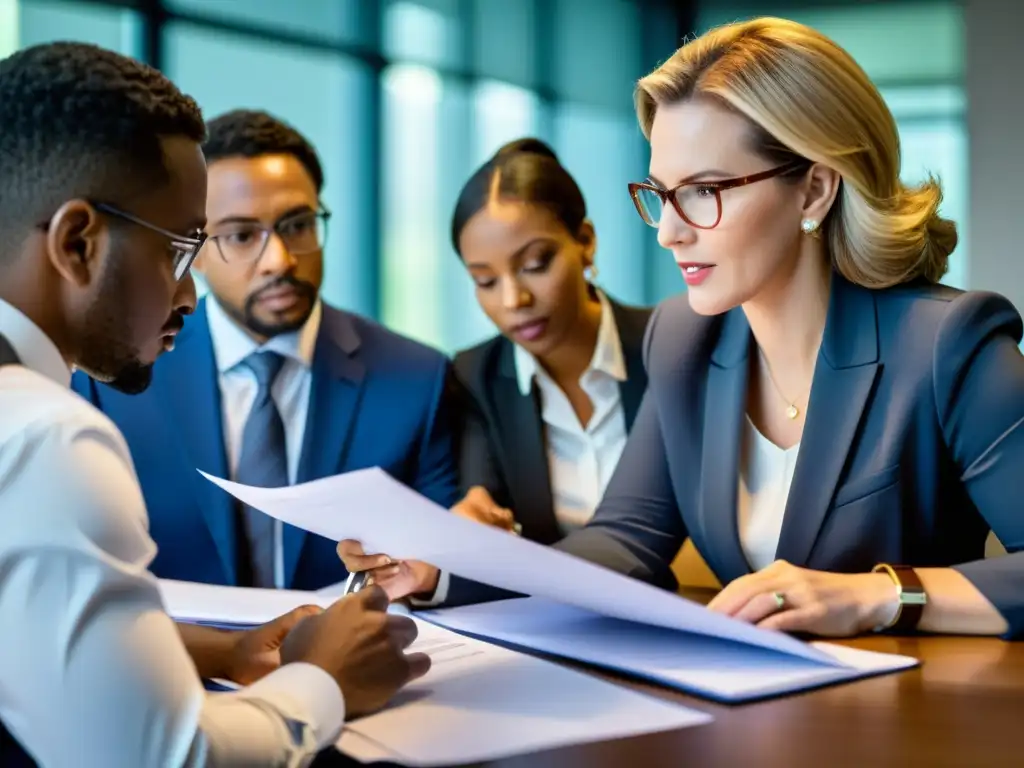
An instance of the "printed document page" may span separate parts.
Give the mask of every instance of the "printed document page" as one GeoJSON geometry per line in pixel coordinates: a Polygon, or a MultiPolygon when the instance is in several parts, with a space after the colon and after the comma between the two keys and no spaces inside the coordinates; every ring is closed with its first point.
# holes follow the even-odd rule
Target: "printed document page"
{"type": "Polygon", "coordinates": [[[367,552],[383,552],[397,559],[418,559],[476,581],[600,613],[606,616],[716,637],[840,667],[833,656],[783,633],[766,631],[712,611],[696,603],[557,550],[457,516],[374,468],[281,488],[256,488],[202,474],[242,501],[282,521],[336,541],[348,538],[362,541],[367,552]]]}
{"type": "Polygon", "coordinates": [[[915,666],[917,660],[899,655],[876,653],[825,643],[813,644],[842,664],[843,668],[760,648],[696,634],[620,620],[540,598],[523,598],[418,613],[423,618],[459,632],[600,666],[719,701],[734,703],[760,699],[915,666]]]}
{"type": "Polygon", "coordinates": [[[433,663],[428,675],[404,688],[384,711],[348,723],[337,745],[341,751],[363,762],[389,760],[412,766],[446,766],[492,760],[582,743],[595,742],[682,728],[711,722],[710,715],[602,680],[594,676],[458,634],[418,619],[421,634],[411,648],[430,654],[433,663]]]}

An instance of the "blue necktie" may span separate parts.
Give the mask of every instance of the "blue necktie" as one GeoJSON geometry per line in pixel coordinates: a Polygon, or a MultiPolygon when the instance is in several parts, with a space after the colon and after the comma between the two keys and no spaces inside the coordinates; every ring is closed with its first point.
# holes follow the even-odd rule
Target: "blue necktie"
{"type": "MultiPolygon", "coordinates": [[[[255,373],[258,390],[251,410],[243,430],[241,448],[236,477],[241,484],[263,487],[278,487],[289,485],[286,447],[285,426],[271,393],[271,387],[284,362],[284,358],[275,352],[261,351],[252,353],[243,363],[255,373]]],[[[253,586],[267,588],[276,587],[274,575],[275,553],[274,519],[262,512],[242,504],[243,528],[247,541],[253,586]]]]}

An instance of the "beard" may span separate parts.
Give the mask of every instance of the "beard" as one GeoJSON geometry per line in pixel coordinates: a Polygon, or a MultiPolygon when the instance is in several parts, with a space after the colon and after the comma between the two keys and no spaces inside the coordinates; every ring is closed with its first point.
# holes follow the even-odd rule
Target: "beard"
{"type": "MultiPolygon", "coordinates": [[[[144,363],[131,341],[132,336],[129,318],[122,308],[127,297],[131,295],[124,266],[127,259],[114,257],[103,275],[97,300],[85,313],[78,367],[94,378],[126,394],[138,394],[144,392],[152,381],[153,363],[144,363]]],[[[170,327],[180,327],[181,317],[177,316],[169,323],[170,327]]]]}
{"type": "Polygon", "coordinates": [[[260,337],[268,339],[278,335],[295,331],[303,327],[312,313],[318,291],[314,284],[289,276],[284,276],[248,296],[240,314],[236,309],[225,304],[221,305],[234,319],[260,337]],[[288,286],[294,289],[307,303],[306,310],[293,318],[266,321],[256,315],[255,307],[262,292],[277,288],[288,286]]]}

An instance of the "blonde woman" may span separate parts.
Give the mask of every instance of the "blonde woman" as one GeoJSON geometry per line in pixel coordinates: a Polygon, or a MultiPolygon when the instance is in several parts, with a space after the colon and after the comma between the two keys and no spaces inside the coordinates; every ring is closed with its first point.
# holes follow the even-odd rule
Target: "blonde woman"
{"type": "Polygon", "coordinates": [[[1024,636],[1024,512],[1018,484],[1024,464],[1024,360],[1018,351],[1022,320],[1008,300],[991,293],[963,292],[938,285],[957,240],[955,225],[939,216],[939,183],[907,188],[901,181],[897,126],[876,88],[846,52],[813,29],[781,19],[760,19],[713,30],[685,45],[637,86],[636,103],[640,124],[651,145],[650,177],[629,187],[637,209],[678,263],[690,290],[659,307],[650,323],[645,351],[650,387],[615,475],[591,524],[559,543],[562,549],[667,587],[674,584],[669,565],[688,535],[725,586],[710,607],[767,628],[835,636],[878,630],[1024,636]],[[984,542],[991,527],[1012,554],[984,561],[984,542]]]}

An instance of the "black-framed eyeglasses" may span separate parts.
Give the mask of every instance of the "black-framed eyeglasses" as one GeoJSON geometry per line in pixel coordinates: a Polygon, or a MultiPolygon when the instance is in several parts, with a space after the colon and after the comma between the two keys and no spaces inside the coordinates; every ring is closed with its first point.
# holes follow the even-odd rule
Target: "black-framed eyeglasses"
{"type": "Polygon", "coordinates": [[[666,205],[671,204],[681,219],[694,228],[703,229],[713,229],[720,223],[723,209],[721,195],[722,191],[747,185],[785,174],[809,168],[811,164],[808,160],[800,159],[764,171],[746,176],[722,180],[710,180],[687,182],[667,190],[650,182],[628,184],[630,195],[641,218],[648,226],[658,227],[666,205]]]}
{"type": "Polygon", "coordinates": [[[91,205],[100,211],[137,225],[164,236],[169,240],[172,253],[172,262],[174,278],[180,282],[188,273],[195,259],[202,248],[207,238],[206,233],[200,233],[194,237],[185,236],[172,232],[113,206],[100,202],[90,201],[91,205]]]}
{"type": "Polygon", "coordinates": [[[332,214],[322,204],[318,210],[308,210],[286,215],[269,227],[256,222],[240,222],[228,224],[225,230],[209,236],[208,240],[214,243],[222,260],[227,263],[245,263],[258,261],[264,253],[271,236],[276,233],[291,256],[301,256],[320,251],[326,243],[328,222],[332,214]]]}

